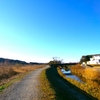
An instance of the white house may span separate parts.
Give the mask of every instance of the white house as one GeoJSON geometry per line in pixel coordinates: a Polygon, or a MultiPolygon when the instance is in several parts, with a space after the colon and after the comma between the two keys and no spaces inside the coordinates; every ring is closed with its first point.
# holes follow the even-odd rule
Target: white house
{"type": "Polygon", "coordinates": [[[87,64],[100,64],[100,55],[93,55],[91,59],[90,57],[90,61],[87,61],[87,64]]]}

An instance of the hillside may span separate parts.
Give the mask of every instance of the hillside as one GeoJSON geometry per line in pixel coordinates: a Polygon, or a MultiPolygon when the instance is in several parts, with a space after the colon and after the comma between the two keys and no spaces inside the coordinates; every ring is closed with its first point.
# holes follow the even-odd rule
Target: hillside
{"type": "Polygon", "coordinates": [[[0,58],[0,64],[3,65],[7,65],[20,64],[24,65],[29,64],[39,64],[41,63],[33,62],[28,63],[24,61],[11,59],[5,58],[0,58]]]}

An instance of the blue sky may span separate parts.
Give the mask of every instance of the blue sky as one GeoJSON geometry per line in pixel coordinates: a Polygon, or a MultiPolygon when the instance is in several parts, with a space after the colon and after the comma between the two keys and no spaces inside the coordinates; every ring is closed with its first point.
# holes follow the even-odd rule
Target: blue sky
{"type": "Polygon", "coordinates": [[[47,62],[53,59],[51,58],[54,57],[60,57],[65,62],[74,62],[79,61],[82,55],[93,54],[99,54],[100,52],[100,48],[99,44],[100,42],[100,1],[98,0],[0,0],[0,57],[16,59],[23,60],[28,62],[32,61],[33,62],[47,62]]]}

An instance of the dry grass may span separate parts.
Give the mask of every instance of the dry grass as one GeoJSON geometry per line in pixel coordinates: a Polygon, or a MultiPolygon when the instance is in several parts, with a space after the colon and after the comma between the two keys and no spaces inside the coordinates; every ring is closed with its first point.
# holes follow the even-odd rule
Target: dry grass
{"type": "Polygon", "coordinates": [[[100,69],[100,64],[87,64],[93,67],[99,67],[100,69]]]}
{"type": "Polygon", "coordinates": [[[56,98],[54,89],[53,88],[47,77],[46,72],[46,70],[43,70],[41,74],[40,79],[39,78],[41,85],[41,91],[42,93],[41,100],[57,100],[54,98],[56,98]]]}
{"type": "Polygon", "coordinates": [[[92,68],[86,68],[84,71],[84,72],[83,76],[84,74],[83,78],[84,77],[87,79],[96,80],[100,80],[100,71],[98,69],[92,68]]]}
{"type": "Polygon", "coordinates": [[[10,67],[8,67],[2,66],[4,67],[0,67],[0,80],[5,79],[17,74],[17,72],[12,69],[14,68],[10,67]]]}
{"type": "Polygon", "coordinates": [[[78,75],[78,76],[82,77],[84,72],[85,68],[83,67],[79,64],[76,65],[71,67],[71,72],[74,74],[78,75]]]}
{"type": "Polygon", "coordinates": [[[78,87],[82,90],[83,90],[89,94],[96,98],[98,98],[98,100],[100,100],[100,70],[96,68],[92,67],[94,68],[83,68],[79,65],[75,65],[77,66],[73,66],[71,69],[74,74],[75,72],[75,75],[80,76],[82,76],[81,79],[82,77],[85,78],[85,82],[84,80],[85,83],[84,84],[73,79],[69,78],[67,78],[66,75],[65,77],[58,66],[58,73],[65,79],[74,85],[78,87]]]}
{"type": "Polygon", "coordinates": [[[40,86],[41,90],[41,92],[42,96],[40,100],[74,100],[69,98],[71,97],[67,95],[69,95],[64,89],[64,87],[61,81],[61,83],[59,82],[58,84],[58,79],[60,79],[57,71],[56,68],[52,67],[48,68],[47,69],[42,71],[40,76],[40,80],[39,78],[40,82],[41,86],[40,84],[41,88],[40,86]]]}
{"type": "Polygon", "coordinates": [[[17,65],[10,65],[6,66],[2,65],[1,67],[0,65],[0,85],[4,84],[7,80],[13,77],[18,76],[18,75],[23,74],[30,71],[36,70],[36,69],[44,67],[44,65],[22,65],[24,66],[20,65],[15,66],[17,65]]]}
{"type": "Polygon", "coordinates": [[[13,67],[13,70],[18,73],[24,73],[30,71],[32,71],[36,69],[44,67],[44,65],[27,65],[25,66],[17,67],[13,67]]]}
{"type": "Polygon", "coordinates": [[[74,74],[79,76],[80,77],[84,77],[85,79],[94,80],[100,80],[100,69],[98,68],[92,67],[94,68],[89,67],[85,68],[78,64],[79,65],[76,65],[72,67],[71,68],[71,72],[74,74]]]}

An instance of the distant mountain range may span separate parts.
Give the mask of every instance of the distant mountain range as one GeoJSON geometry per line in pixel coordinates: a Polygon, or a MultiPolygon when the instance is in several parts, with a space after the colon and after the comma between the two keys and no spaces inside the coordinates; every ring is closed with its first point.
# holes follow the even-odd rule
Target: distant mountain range
{"type": "Polygon", "coordinates": [[[33,62],[28,63],[24,61],[11,59],[5,58],[0,58],[0,64],[6,65],[11,64],[23,64],[21,65],[30,64],[39,64],[41,63],[33,62]]]}

